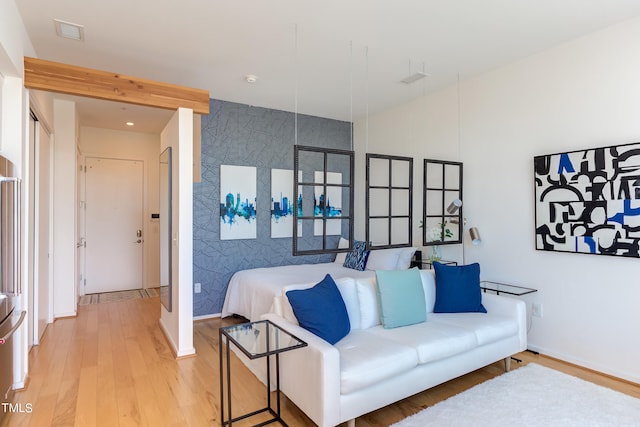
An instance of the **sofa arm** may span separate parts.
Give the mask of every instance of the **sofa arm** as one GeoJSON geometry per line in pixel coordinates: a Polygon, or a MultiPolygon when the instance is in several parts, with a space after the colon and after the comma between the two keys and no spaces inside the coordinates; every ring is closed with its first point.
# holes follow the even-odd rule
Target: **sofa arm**
{"type": "Polygon", "coordinates": [[[527,320],[526,305],[524,301],[506,296],[498,295],[486,292],[482,292],[482,302],[488,313],[498,315],[509,317],[517,319],[518,325],[518,333],[520,340],[520,351],[523,351],[527,349],[527,320]]]}
{"type": "Polygon", "coordinates": [[[307,346],[280,354],[280,380],[281,390],[308,416],[320,427],[329,426],[334,426],[340,423],[340,358],[338,350],[332,345],[303,328],[290,322],[274,313],[263,314],[262,318],[270,321],[308,344],[307,346]]]}

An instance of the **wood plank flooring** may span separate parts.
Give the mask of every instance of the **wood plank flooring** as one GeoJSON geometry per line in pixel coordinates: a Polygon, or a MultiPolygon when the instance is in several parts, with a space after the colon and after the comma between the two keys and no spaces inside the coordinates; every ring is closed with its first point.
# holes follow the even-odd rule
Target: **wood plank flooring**
{"type": "MultiPolygon", "coordinates": [[[[158,324],[160,305],[158,297],[120,302],[79,306],[78,317],[61,319],[48,326],[41,344],[30,351],[30,376],[27,388],[17,393],[16,398],[24,412],[9,414],[1,427],[86,426],[220,426],[218,328],[239,321],[231,319],[217,319],[195,322],[193,339],[198,356],[175,361],[158,324]],[[29,413],[26,409],[28,403],[32,409],[29,413]]],[[[358,418],[356,422],[357,427],[383,427],[502,373],[504,365],[499,362],[394,404],[358,418]]],[[[233,414],[250,411],[265,405],[266,397],[263,385],[233,355],[232,370],[234,379],[233,414]]],[[[519,355],[523,360],[523,365],[533,361],[640,398],[640,386],[603,375],[552,359],[526,352],[519,355]]],[[[285,397],[282,405],[283,417],[290,426],[314,426],[312,422],[285,397]]],[[[260,417],[236,425],[243,426],[259,423],[260,417]]],[[[512,363],[512,369],[522,365],[512,363]]]]}

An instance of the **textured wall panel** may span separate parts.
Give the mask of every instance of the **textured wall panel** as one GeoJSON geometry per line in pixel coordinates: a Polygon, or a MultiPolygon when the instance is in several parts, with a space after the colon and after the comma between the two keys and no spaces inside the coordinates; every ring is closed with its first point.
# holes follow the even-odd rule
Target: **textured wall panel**
{"type": "MultiPolygon", "coordinates": [[[[201,294],[194,294],[194,316],[220,313],[222,308],[228,282],[233,273],[243,269],[290,264],[325,262],[332,260],[334,255],[306,256],[292,257],[292,240],[288,238],[271,239],[270,234],[271,168],[293,169],[293,153],[295,129],[295,117],[292,113],[215,100],[210,100],[210,114],[202,117],[202,181],[194,184],[194,253],[193,257],[194,281],[202,284],[201,294]],[[257,166],[257,239],[220,241],[220,166],[222,165],[257,166]]],[[[312,146],[342,149],[351,149],[351,123],[308,116],[298,115],[298,144],[312,146]]]]}

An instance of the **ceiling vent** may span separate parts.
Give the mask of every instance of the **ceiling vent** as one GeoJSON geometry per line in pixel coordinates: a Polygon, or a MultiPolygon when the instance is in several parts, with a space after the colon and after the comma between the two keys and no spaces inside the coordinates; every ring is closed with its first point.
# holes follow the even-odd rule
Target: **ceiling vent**
{"type": "Polygon", "coordinates": [[[84,41],[84,26],[56,19],[54,19],[56,34],[60,37],[74,40],[79,41],[84,41]]]}
{"type": "Polygon", "coordinates": [[[404,78],[399,82],[401,82],[405,84],[411,84],[423,78],[431,76],[430,75],[430,74],[423,72],[417,72],[413,74],[404,78]]]}

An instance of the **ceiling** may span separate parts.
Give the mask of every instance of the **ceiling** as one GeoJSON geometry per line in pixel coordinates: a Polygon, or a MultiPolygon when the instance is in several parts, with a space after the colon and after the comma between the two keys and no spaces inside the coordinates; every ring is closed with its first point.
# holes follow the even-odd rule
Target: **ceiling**
{"type": "MultiPolygon", "coordinates": [[[[35,50],[39,58],[209,90],[211,98],[343,120],[362,118],[503,65],[612,24],[640,15],[640,0],[425,0],[379,1],[365,0],[188,0],[160,2],[156,0],[15,0],[35,50]],[[53,19],[84,25],[84,41],[69,40],[56,36],[53,19]],[[400,82],[403,78],[422,70],[431,76],[408,85],[400,82]],[[257,81],[251,84],[244,81],[247,74],[257,75],[257,81]]],[[[129,120],[137,123],[127,130],[160,132],[172,112],[102,101],[85,100],[77,100],[82,125],[124,129],[123,122],[129,120]]]]}

